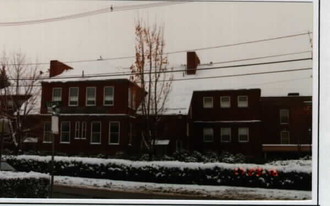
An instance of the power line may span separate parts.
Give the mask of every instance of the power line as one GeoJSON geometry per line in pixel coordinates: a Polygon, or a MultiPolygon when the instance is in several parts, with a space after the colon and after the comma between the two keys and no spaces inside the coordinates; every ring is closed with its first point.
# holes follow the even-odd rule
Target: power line
{"type": "MultiPolygon", "coordinates": [[[[212,49],[225,47],[242,45],[245,44],[249,44],[267,41],[271,41],[280,39],[297,37],[298,36],[307,35],[311,33],[312,32],[306,32],[304,33],[299,33],[290,35],[286,35],[270,38],[261,39],[257,40],[242,42],[230,44],[223,45],[219,45],[210,47],[197,48],[184,50],[175,51],[164,53],[167,55],[175,54],[180,53],[184,53],[190,51],[196,51],[212,49]]],[[[79,60],[65,61],[61,61],[64,63],[78,63],[89,62],[102,61],[117,60],[128,59],[137,58],[134,56],[122,56],[122,57],[102,58],[102,60],[96,59],[79,60]]],[[[31,63],[19,64],[22,65],[47,65],[50,63],[48,62],[44,62],[42,63],[31,63]]],[[[303,51],[301,52],[284,54],[284,55],[295,54],[306,53],[309,51],[303,51]]],[[[6,64],[9,65],[18,65],[16,64],[10,63],[12,64],[6,64]]],[[[271,57],[273,56],[268,56],[271,57]]]]}
{"type": "Polygon", "coordinates": [[[119,6],[115,7],[109,7],[96,10],[85,12],[73,14],[58,17],[41,19],[33,20],[22,21],[6,22],[0,22],[0,26],[4,27],[5,26],[18,26],[36,24],[46,23],[51,22],[68,20],[80,18],[102,14],[112,12],[126,11],[130,10],[141,9],[156,7],[166,6],[171,5],[184,3],[188,3],[186,2],[161,2],[159,3],[153,3],[138,5],[119,6]]]}
{"type": "MultiPolygon", "coordinates": [[[[259,66],[264,65],[277,64],[295,62],[310,60],[312,60],[312,58],[301,58],[299,59],[292,59],[277,61],[263,62],[247,64],[243,64],[224,66],[199,68],[197,69],[198,71],[207,70],[213,70],[224,69],[242,67],[259,66]]],[[[66,79],[79,78],[86,79],[96,77],[100,77],[101,73],[96,75],[84,75],[84,77],[76,75],[60,77],[44,78],[43,79],[43,80],[47,80],[66,79]]],[[[102,73],[102,77],[112,77],[129,76],[134,75],[130,72],[123,72],[121,73],[102,73]]],[[[151,74],[168,73],[184,72],[187,70],[185,69],[178,69],[176,70],[171,70],[154,72],[150,72],[151,74]]],[[[22,78],[19,80],[34,80],[36,79],[26,78],[22,78]]],[[[139,75],[148,74],[150,74],[146,72],[142,73],[139,73],[139,75]]],[[[11,78],[8,80],[16,80],[18,79],[11,78]]]]}
{"type": "MultiPolygon", "coordinates": [[[[307,67],[305,68],[292,69],[284,70],[279,70],[263,72],[246,73],[238,74],[227,75],[211,76],[200,77],[188,78],[182,78],[170,80],[161,80],[158,82],[176,81],[182,81],[199,80],[206,79],[223,78],[238,77],[247,76],[258,75],[269,74],[282,73],[295,72],[311,70],[313,69],[311,67],[307,67]]],[[[33,87],[38,87],[42,86],[41,84],[37,84],[35,85],[29,85],[33,87]]],[[[292,81],[290,80],[286,80],[282,81],[272,82],[273,83],[278,83],[288,81],[292,81]]],[[[25,86],[21,85],[17,87],[23,87],[25,86]]],[[[303,79],[310,79],[308,78],[300,78],[303,79]]],[[[267,83],[261,83],[264,84],[269,84],[267,83]]],[[[294,78],[293,80],[295,80],[294,78]]],[[[298,78],[297,80],[299,80],[298,78]]],[[[26,85],[25,87],[27,87],[26,85]]]]}
{"type": "MultiPolygon", "coordinates": [[[[199,51],[211,49],[214,49],[228,47],[236,46],[248,44],[257,43],[271,41],[288,38],[292,38],[294,37],[306,35],[310,34],[310,32],[303,32],[305,33],[301,33],[289,35],[281,36],[270,38],[268,38],[256,40],[242,42],[230,44],[221,45],[217,46],[207,47],[202,48],[194,49],[194,51],[199,51]]],[[[179,51],[167,53],[165,54],[170,54],[186,52],[188,50],[182,50],[180,51],[179,51]]]]}
{"type": "MultiPolygon", "coordinates": [[[[257,75],[268,74],[281,73],[294,72],[301,71],[312,70],[312,68],[299,68],[301,69],[296,69],[284,70],[276,71],[258,72],[251,73],[239,74],[226,75],[216,76],[200,77],[192,78],[188,78],[174,79],[171,81],[181,81],[198,80],[205,79],[222,78],[236,77],[245,76],[257,75]]],[[[160,81],[164,81],[164,80],[160,80],[160,81]]],[[[167,80],[165,80],[165,81],[169,81],[167,80]]]]}
{"type": "MultiPolygon", "coordinates": [[[[234,65],[218,67],[212,67],[198,68],[199,71],[204,70],[213,70],[241,67],[258,66],[263,65],[276,64],[293,62],[304,61],[308,60],[312,60],[312,58],[302,58],[298,59],[294,59],[278,61],[266,62],[257,63],[245,64],[234,65]]],[[[129,76],[133,74],[130,72],[123,72],[122,74],[116,73],[117,74],[109,73],[102,73],[103,78],[104,77],[123,76],[129,76]]],[[[187,70],[185,69],[178,69],[176,70],[171,70],[154,72],[150,72],[151,74],[168,73],[184,72],[187,70]]],[[[76,76],[57,77],[50,78],[53,79],[62,79],[77,78],[81,78],[81,76],[80,76],[74,75],[76,76]]],[[[101,75],[86,75],[83,77],[87,78],[98,77],[101,75]]],[[[149,72],[142,72],[144,73],[139,73],[139,75],[149,74],[149,72]]]]}

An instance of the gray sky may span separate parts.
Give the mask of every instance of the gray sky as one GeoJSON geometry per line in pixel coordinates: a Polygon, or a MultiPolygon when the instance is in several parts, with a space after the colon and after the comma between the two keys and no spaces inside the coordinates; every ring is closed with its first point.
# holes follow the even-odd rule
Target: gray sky
{"type": "MultiPolygon", "coordinates": [[[[53,59],[64,61],[70,61],[102,58],[110,58],[134,55],[135,38],[134,33],[134,22],[140,17],[151,23],[163,24],[165,28],[166,52],[193,50],[197,48],[209,47],[277,37],[313,31],[313,3],[255,2],[192,2],[142,9],[134,9],[125,11],[119,10],[125,6],[158,3],[150,1],[146,2],[128,1],[123,2],[94,0],[86,1],[73,0],[69,1],[51,0],[47,1],[37,0],[0,0],[0,45],[8,53],[19,51],[27,55],[29,62],[48,62],[53,59]],[[114,11],[107,13],[75,19],[37,24],[29,24],[17,26],[1,26],[2,22],[14,22],[53,18],[110,7],[113,4],[114,11]]],[[[296,52],[311,50],[308,34],[297,37],[244,45],[197,51],[202,63],[225,61],[296,52]]],[[[185,64],[185,53],[169,55],[170,63],[174,65],[185,64]]],[[[259,60],[254,62],[279,60],[295,58],[303,58],[311,55],[306,53],[304,54],[259,60]]],[[[288,68],[310,67],[312,63],[307,61],[303,63],[287,63],[288,68]]],[[[114,60],[114,64],[129,67],[133,60],[129,59],[124,61],[114,60]]],[[[308,94],[311,94],[311,78],[303,90],[308,94]]],[[[251,63],[251,61],[247,61],[240,64],[251,63]]]]}

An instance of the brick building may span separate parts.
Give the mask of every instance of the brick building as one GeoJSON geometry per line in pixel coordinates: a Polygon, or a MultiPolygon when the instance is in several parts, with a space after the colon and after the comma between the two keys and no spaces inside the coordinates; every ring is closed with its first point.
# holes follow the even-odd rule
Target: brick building
{"type": "MultiPolygon", "coordinates": [[[[211,63],[201,64],[196,52],[188,52],[186,64],[177,69],[183,73],[174,73],[174,79],[171,92],[165,105],[166,110],[159,124],[158,138],[155,143],[162,153],[172,153],[176,151],[189,150],[240,153],[253,157],[279,152],[310,152],[312,116],[311,105],[311,96],[297,96],[275,95],[267,93],[267,97],[263,95],[264,87],[248,89],[243,81],[221,80],[214,78],[219,72],[211,68],[215,66],[211,63]]],[[[58,61],[52,61],[49,72],[50,78],[42,81],[42,93],[40,99],[40,107],[36,109],[36,113],[30,115],[35,119],[33,135],[38,137],[37,150],[51,151],[51,141],[50,122],[49,103],[58,102],[60,110],[59,126],[60,132],[55,141],[55,147],[57,152],[69,154],[103,154],[132,153],[137,152],[141,145],[139,115],[138,108],[145,94],[141,88],[129,80],[123,69],[112,66],[106,61],[99,61],[68,66],[58,61]]],[[[276,94],[283,93],[284,89],[280,88],[276,94]]],[[[290,92],[290,86],[284,90],[290,92]]],[[[256,79],[249,79],[251,83],[256,79]]]]}

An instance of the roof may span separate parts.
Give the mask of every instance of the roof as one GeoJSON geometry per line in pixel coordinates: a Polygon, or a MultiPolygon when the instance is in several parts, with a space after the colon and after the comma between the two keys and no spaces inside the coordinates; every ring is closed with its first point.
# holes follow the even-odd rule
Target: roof
{"type": "MultiPolygon", "coordinates": [[[[174,80],[172,83],[172,88],[165,107],[168,108],[165,114],[188,114],[191,99],[194,91],[225,90],[252,89],[261,88],[261,96],[287,96],[288,93],[297,92],[303,95],[311,96],[312,92],[312,70],[308,70],[304,71],[287,73],[286,72],[280,73],[253,75],[251,73],[281,70],[286,70],[294,68],[300,68],[299,65],[281,65],[280,67],[277,65],[257,66],[251,67],[243,67],[224,69],[207,69],[220,66],[210,64],[199,66],[195,75],[186,75],[185,72],[178,73],[174,73],[174,80]],[[241,74],[250,74],[252,75],[244,75],[238,76],[241,74]],[[294,74],[293,76],[287,74],[294,74]]],[[[184,70],[186,66],[181,66],[180,70],[184,70]]],[[[306,67],[306,65],[300,65],[302,66],[306,67]]]]}
{"type": "MultiPolygon", "coordinates": [[[[192,97],[194,91],[225,90],[252,89],[261,88],[261,97],[270,96],[287,96],[288,93],[298,93],[302,95],[312,96],[312,70],[305,70],[294,72],[271,73],[267,74],[267,72],[295,69],[306,68],[306,62],[295,62],[293,63],[266,65],[258,65],[243,67],[237,67],[225,68],[223,67],[233,65],[233,63],[219,64],[204,64],[198,66],[196,74],[192,75],[187,75],[185,71],[186,65],[175,66],[173,74],[174,81],[172,83],[172,87],[165,105],[166,110],[164,114],[169,115],[188,114],[190,104],[192,97]]],[[[57,82],[92,81],[119,79],[129,79],[131,60],[127,61],[101,61],[83,62],[68,64],[74,69],[66,71],[59,75],[50,79],[44,79],[43,82],[57,82]]],[[[307,66],[312,67],[311,61],[307,66]]],[[[254,63],[252,60],[248,63],[254,63]]]]}
{"type": "Polygon", "coordinates": [[[96,81],[120,79],[129,79],[130,71],[129,66],[130,68],[130,63],[123,65],[125,66],[119,65],[115,65],[110,61],[106,61],[98,60],[100,61],[85,62],[73,63],[69,65],[72,69],[64,71],[63,73],[54,77],[45,79],[41,82],[65,82],[88,81],[96,81]]]}

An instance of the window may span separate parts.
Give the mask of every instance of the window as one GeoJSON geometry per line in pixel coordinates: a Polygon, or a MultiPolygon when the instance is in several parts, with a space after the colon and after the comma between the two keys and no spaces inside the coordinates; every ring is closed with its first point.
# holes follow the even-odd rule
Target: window
{"type": "Polygon", "coordinates": [[[203,100],[203,108],[213,108],[213,97],[204,97],[203,100]]]}
{"type": "Polygon", "coordinates": [[[223,108],[230,108],[231,105],[230,96],[221,96],[220,99],[220,107],[223,108]]]}
{"type": "Polygon", "coordinates": [[[43,143],[50,143],[52,142],[52,138],[51,123],[49,122],[45,122],[44,125],[44,134],[43,143]]]}
{"type": "Polygon", "coordinates": [[[77,121],[75,123],[75,137],[76,139],[80,139],[81,138],[80,135],[80,123],[81,122],[77,121]]]}
{"type": "Polygon", "coordinates": [[[70,88],[69,89],[69,106],[78,106],[79,92],[79,88],[77,87],[72,87],[70,88]]]}
{"type": "Polygon", "coordinates": [[[206,142],[213,142],[214,133],[213,128],[204,128],[203,131],[203,141],[206,142]]]}
{"type": "Polygon", "coordinates": [[[290,135],[289,131],[285,130],[283,130],[283,132],[282,130],[280,134],[281,140],[281,144],[290,144],[290,135]]]}
{"type": "Polygon", "coordinates": [[[52,98],[52,102],[53,101],[59,102],[62,101],[62,88],[53,88],[52,98]]]}
{"type": "Polygon", "coordinates": [[[66,121],[62,121],[64,122],[61,122],[61,128],[60,143],[70,143],[70,122],[66,121]]]}
{"type": "Polygon", "coordinates": [[[237,97],[238,103],[237,101],[237,106],[242,108],[247,107],[248,107],[248,96],[239,96],[237,97]]]}
{"type": "Polygon", "coordinates": [[[86,106],[95,106],[96,104],[96,88],[94,87],[87,87],[86,92],[86,106]]]}
{"type": "Polygon", "coordinates": [[[91,125],[91,141],[90,139],[91,144],[100,144],[101,142],[101,122],[92,122],[91,125]]]}
{"type": "Polygon", "coordinates": [[[120,123],[118,122],[110,122],[109,125],[109,144],[114,144],[118,145],[120,141],[120,123]]]}
{"type": "Polygon", "coordinates": [[[249,128],[245,127],[241,128],[238,128],[238,141],[241,142],[249,142],[249,128]]]}
{"type": "Polygon", "coordinates": [[[104,105],[106,106],[110,106],[114,105],[114,87],[105,87],[104,90],[104,105]]]}
{"type": "Polygon", "coordinates": [[[82,122],[81,125],[81,137],[82,139],[86,139],[87,127],[87,123],[86,122],[82,122]]]}
{"type": "Polygon", "coordinates": [[[280,123],[283,124],[288,124],[289,122],[289,110],[287,109],[280,109],[280,123]]]}
{"type": "Polygon", "coordinates": [[[221,135],[220,133],[221,137],[221,142],[231,142],[231,128],[221,128],[221,135]]]}

